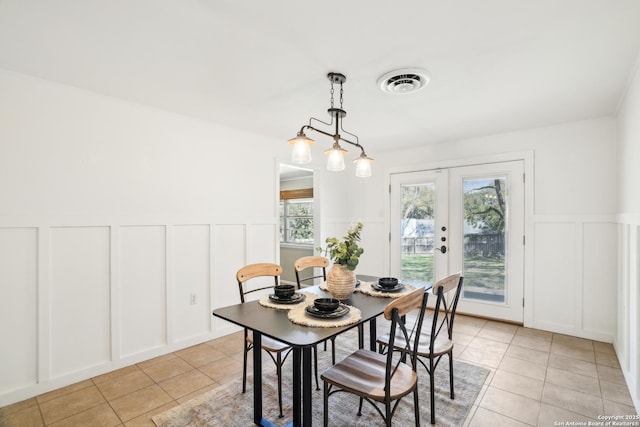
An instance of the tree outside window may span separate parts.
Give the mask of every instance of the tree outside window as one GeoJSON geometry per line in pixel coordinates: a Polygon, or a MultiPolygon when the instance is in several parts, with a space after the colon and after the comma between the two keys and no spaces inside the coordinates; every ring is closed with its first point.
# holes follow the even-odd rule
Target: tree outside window
{"type": "Polygon", "coordinates": [[[295,199],[281,200],[280,205],[280,241],[285,243],[304,244],[313,245],[314,241],[313,228],[313,199],[305,198],[307,199],[295,199]]]}

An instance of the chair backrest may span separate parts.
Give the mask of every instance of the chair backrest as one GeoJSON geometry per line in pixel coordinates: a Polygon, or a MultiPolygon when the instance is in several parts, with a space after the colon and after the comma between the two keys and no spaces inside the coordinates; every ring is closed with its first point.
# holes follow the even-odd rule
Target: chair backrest
{"type": "Polygon", "coordinates": [[[330,262],[328,258],[321,256],[306,256],[297,259],[294,263],[294,271],[295,271],[298,289],[300,289],[302,282],[313,284],[313,280],[317,278],[322,278],[326,281],[326,269],[329,265],[330,262]],[[311,270],[311,274],[303,278],[300,277],[302,272],[309,268],[321,268],[322,274],[315,275],[315,270],[311,270]]]}
{"type": "Polygon", "coordinates": [[[250,264],[241,268],[237,271],[236,276],[239,288],[241,302],[245,303],[245,295],[254,292],[275,287],[279,282],[279,277],[282,273],[282,268],[280,265],[271,263],[257,263],[255,264],[250,264]],[[247,286],[247,281],[259,277],[273,277],[273,284],[267,285],[261,284],[259,287],[251,288],[247,286]]]}
{"type": "Polygon", "coordinates": [[[405,356],[409,356],[412,369],[416,372],[417,362],[417,356],[422,326],[429,293],[420,288],[408,294],[395,299],[387,305],[384,311],[384,318],[391,321],[390,338],[388,349],[386,365],[387,372],[385,388],[390,391],[390,383],[396,370],[400,363],[404,363],[405,356]],[[415,321],[406,322],[406,315],[413,312],[417,314],[415,321]],[[402,338],[403,348],[394,342],[397,336],[402,338]],[[394,357],[394,352],[399,352],[404,357],[394,357]]]}
{"type": "Polygon", "coordinates": [[[457,273],[438,280],[434,285],[431,291],[436,297],[432,324],[430,344],[430,352],[433,352],[434,345],[441,333],[446,333],[448,339],[452,339],[452,334],[457,306],[461,291],[463,282],[463,278],[460,273],[457,273]],[[451,291],[455,292],[451,296],[451,291]]]}

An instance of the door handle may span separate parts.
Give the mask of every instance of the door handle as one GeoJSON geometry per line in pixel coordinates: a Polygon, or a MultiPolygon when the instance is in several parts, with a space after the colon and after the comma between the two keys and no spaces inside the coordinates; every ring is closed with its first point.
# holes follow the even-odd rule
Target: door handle
{"type": "Polygon", "coordinates": [[[447,251],[447,247],[444,245],[440,246],[442,247],[435,247],[434,249],[441,251],[442,254],[445,254],[447,251]]]}

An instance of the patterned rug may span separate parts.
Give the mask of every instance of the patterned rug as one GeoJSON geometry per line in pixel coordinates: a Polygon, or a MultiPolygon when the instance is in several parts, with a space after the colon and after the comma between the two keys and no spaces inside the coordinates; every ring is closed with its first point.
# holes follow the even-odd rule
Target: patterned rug
{"type": "MultiPolygon", "coordinates": [[[[246,394],[241,393],[241,378],[204,394],[169,410],[153,417],[154,423],[159,427],[199,427],[210,426],[241,427],[253,425],[252,378],[249,370],[246,394]]],[[[489,370],[478,366],[454,360],[455,400],[449,398],[449,382],[448,361],[445,357],[436,369],[435,388],[436,426],[461,426],[481,389],[489,370]]],[[[284,418],[278,418],[277,385],[274,367],[266,362],[263,371],[263,416],[278,426],[284,426],[291,422],[292,417],[291,400],[291,373],[289,356],[283,368],[283,404],[284,418]]],[[[338,393],[329,397],[329,425],[333,427],[342,426],[371,426],[384,425],[381,417],[372,407],[365,402],[362,416],[356,416],[359,401],[356,396],[345,393],[338,393]]],[[[421,365],[419,371],[420,425],[430,425],[429,377],[421,365]]],[[[393,426],[415,426],[412,394],[402,400],[393,418],[393,426]]],[[[313,400],[313,425],[321,426],[323,422],[323,391],[314,391],[313,400]]],[[[319,372],[329,367],[331,362],[330,351],[322,351],[319,347],[318,356],[319,372]]],[[[342,339],[338,337],[336,359],[339,360],[347,354],[348,350],[340,346],[342,339]]],[[[318,379],[322,390],[322,380],[318,379]]]]}

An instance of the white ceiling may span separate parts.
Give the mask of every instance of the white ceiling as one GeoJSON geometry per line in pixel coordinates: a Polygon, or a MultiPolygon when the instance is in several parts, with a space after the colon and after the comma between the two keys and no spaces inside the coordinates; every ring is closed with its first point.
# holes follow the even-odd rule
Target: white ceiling
{"type": "Polygon", "coordinates": [[[342,72],[348,77],[344,87],[345,129],[358,135],[368,154],[375,158],[377,151],[515,130],[614,114],[640,52],[640,0],[418,0],[387,2],[367,0],[281,1],[201,0],[0,0],[0,67],[89,90],[287,140],[312,116],[328,121],[329,83],[325,75],[330,71],[342,72]],[[433,75],[429,87],[414,94],[397,96],[382,93],[375,84],[380,75],[403,66],[425,68],[433,75]]]}

